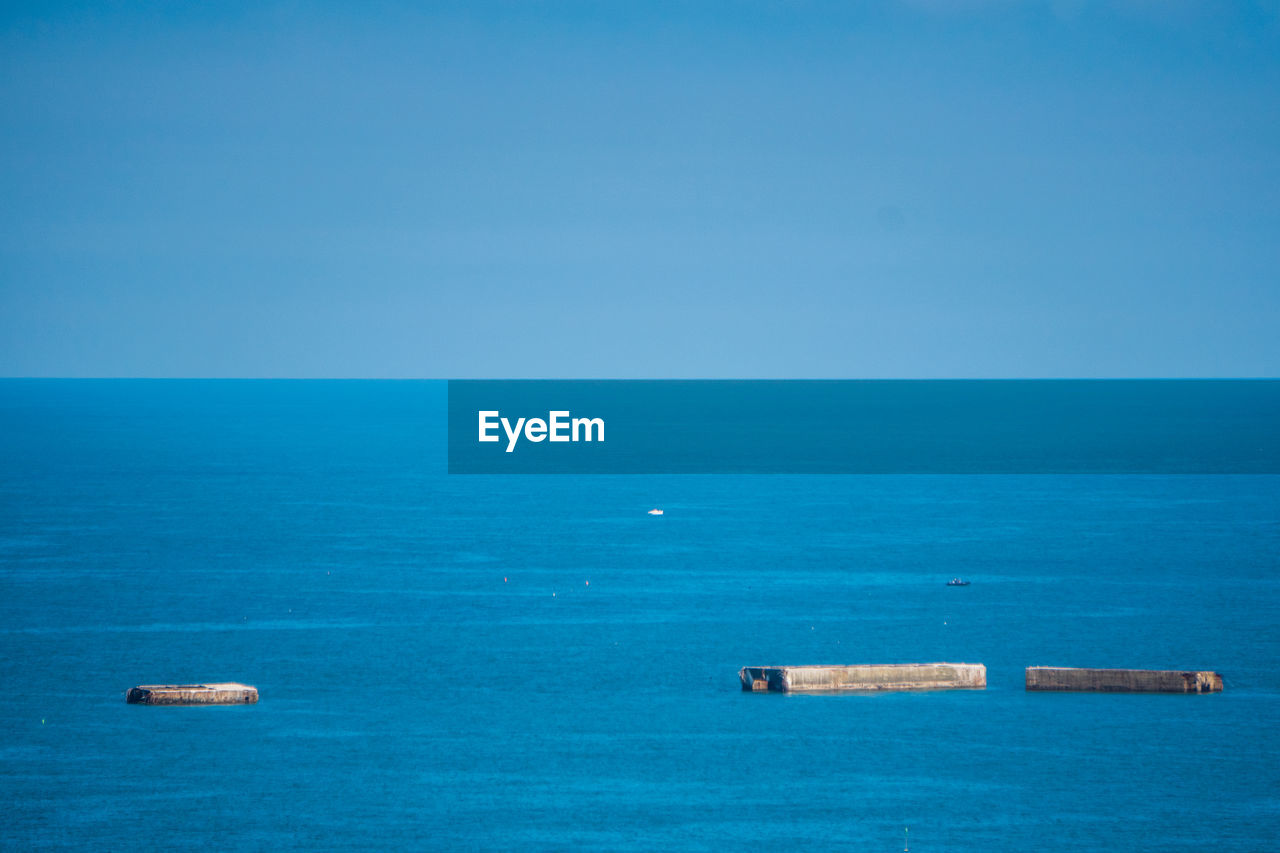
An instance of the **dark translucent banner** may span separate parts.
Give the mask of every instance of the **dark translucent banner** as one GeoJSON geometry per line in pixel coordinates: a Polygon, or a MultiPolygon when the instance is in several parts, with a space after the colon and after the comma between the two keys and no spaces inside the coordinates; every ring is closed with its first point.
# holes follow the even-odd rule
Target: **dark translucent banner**
{"type": "Polygon", "coordinates": [[[829,474],[1098,473],[1197,474],[1280,473],[1280,380],[651,380],[454,380],[449,382],[448,470],[454,474],[614,474],[747,473],[829,474]]]}

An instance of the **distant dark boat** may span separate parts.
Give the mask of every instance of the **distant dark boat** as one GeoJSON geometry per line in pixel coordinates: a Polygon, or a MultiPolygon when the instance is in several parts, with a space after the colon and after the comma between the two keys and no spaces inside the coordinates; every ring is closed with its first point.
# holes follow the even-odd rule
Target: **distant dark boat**
{"type": "Polygon", "coordinates": [[[947,582],[947,586],[966,586],[970,584],[970,581],[957,578],[953,578],[947,582]]]}

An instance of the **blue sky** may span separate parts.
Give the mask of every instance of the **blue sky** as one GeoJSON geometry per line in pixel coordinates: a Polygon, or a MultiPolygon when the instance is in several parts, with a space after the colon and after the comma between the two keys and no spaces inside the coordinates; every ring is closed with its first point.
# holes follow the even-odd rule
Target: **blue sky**
{"type": "Polygon", "coordinates": [[[0,376],[607,377],[947,377],[1280,376],[1280,4],[918,2],[890,3],[645,3],[269,4],[7,4],[0,21],[0,376]]]}

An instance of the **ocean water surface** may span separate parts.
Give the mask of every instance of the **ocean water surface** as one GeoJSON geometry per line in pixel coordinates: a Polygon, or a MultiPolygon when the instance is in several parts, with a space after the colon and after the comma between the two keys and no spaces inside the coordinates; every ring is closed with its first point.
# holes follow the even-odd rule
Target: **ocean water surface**
{"type": "Polygon", "coordinates": [[[447,476],[444,382],[78,381],[0,381],[0,848],[103,849],[178,838],[237,849],[716,850],[736,848],[902,850],[985,851],[1101,849],[1250,851],[1275,849],[1280,832],[1280,476],[447,476]],[[987,691],[818,696],[744,695],[735,674],[745,664],[937,661],[986,663],[987,691]],[[1210,668],[1224,673],[1225,692],[1207,697],[1025,693],[1026,665],[1210,668]],[[139,682],[245,680],[261,690],[259,705],[211,709],[126,706],[123,693],[139,682]],[[945,587],[958,574],[972,586],[945,587]]]}

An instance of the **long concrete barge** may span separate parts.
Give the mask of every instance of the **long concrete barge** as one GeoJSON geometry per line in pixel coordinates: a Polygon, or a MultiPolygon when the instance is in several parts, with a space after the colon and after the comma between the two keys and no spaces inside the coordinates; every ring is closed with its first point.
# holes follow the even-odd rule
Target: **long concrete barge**
{"type": "Polygon", "coordinates": [[[1202,693],[1219,692],[1224,688],[1221,674],[1211,671],[1159,670],[1035,667],[1027,667],[1026,672],[1026,691],[1035,691],[1185,693],[1202,693]]]}
{"type": "Polygon", "coordinates": [[[919,663],[913,664],[851,665],[835,666],[762,666],[742,668],[739,673],[743,691],[796,692],[914,690],[939,689],[986,689],[986,670],[984,664],[954,663],[919,663]]]}
{"type": "Polygon", "coordinates": [[[253,686],[237,683],[212,683],[206,684],[154,685],[139,685],[130,689],[125,700],[131,704],[164,705],[209,705],[252,704],[258,702],[258,690],[253,686]]]}

